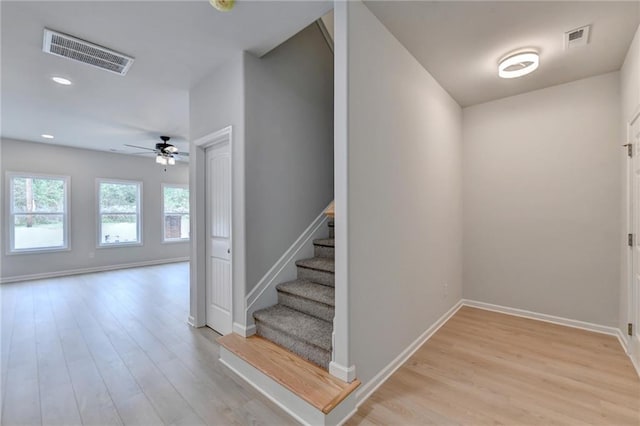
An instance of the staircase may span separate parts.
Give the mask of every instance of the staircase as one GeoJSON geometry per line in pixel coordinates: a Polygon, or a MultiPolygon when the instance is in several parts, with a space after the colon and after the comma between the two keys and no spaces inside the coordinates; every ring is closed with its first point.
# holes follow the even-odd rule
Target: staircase
{"type": "Polygon", "coordinates": [[[328,222],[329,238],[314,240],[314,257],[297,261],[297,279],[277,285],[278,304],[268,308],[257,311],[253,314],[256,326],[256,334],[277,344],[327,370],[332,356],[332,340],[334,309],[334,281],[335,263],[333,222],[328,222]]]}

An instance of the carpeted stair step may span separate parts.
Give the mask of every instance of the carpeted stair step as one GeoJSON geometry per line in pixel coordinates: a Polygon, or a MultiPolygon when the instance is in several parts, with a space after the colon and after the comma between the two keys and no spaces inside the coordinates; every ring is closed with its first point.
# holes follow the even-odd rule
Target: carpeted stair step
{"type": "Polygon", "coordinates": [[[311,316],[279,304],[262,310],[257,311],[253,314],[255,321],[257,334],[324,368],[328,369],[331,358],[332,323],[311,316]]]}
{"type": "Polygon", "coordinates": [[[334,259],[328,258],[315,257],[313,258],[296,261],[298,279],[301,279],[329,286],[334,287],[334,281],[335,263],[334,259]]]}
{"type": "Polygon", "coordinates": [[[335,240],[332,238],[325,239],[317,239],[313,241],[314,247],[314,257],[332,258],[336,257],[335,256],[335,240]]]}
{"type": "Polygon", "coordinates": [[[334,305],[334,288],[332,287],[303,280],[296,280],[277,285],[278,297],[278,303],[282,305],[320,319],[327,321],[332,322],[335,314],[334,305]]]}
{"type": "Polygon", "coordinates": [[[329,232],[329,236],[330,238],[334,238],[335,237],[334,230],[334,221],[329,221],[328,224],[329,232]]]}

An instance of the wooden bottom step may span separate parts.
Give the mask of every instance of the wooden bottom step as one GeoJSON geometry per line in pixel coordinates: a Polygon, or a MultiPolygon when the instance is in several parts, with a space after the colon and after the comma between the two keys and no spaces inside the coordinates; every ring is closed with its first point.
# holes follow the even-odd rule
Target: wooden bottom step
{"type": "Polygon", "coordinates": [[[358,379],[348,384],[336,378],[321,368],[275,344],[258,336],[253,336],[245,338],[237,334],[233,333],[216,339],[219,344],[287,389],[325,414],[327,414],[337,406],[355,390],[361,383],[358,379]]]}

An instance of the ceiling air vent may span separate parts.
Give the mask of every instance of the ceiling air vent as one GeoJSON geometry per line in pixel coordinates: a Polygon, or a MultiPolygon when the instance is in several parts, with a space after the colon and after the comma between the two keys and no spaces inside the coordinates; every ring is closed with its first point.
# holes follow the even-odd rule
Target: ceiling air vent
{"type": "Polygon", "coordinates": [[[589,43],[590,25],[585,26],[564,33],[564,42],[565,50],[568,49],[581,46],[585,46],[589,43]]]}
{"type": "Polygon", "coordinates": [[[134,60],[133,58],[98,45],[61,33],[47,29],[44,29],[43,51],[47,53],[81,62],[95,67],[121,75],[126,75],[134,60]]]}

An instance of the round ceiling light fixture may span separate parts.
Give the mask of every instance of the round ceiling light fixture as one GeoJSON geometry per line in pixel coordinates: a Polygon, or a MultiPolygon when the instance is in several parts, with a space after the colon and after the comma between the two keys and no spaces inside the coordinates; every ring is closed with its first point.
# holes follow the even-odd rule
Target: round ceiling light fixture
{"type": "Polygon", "coordinates": [[[72,82],[68,79],[61,77],[59,77],[55,76],[57,77],[52,77],[52,80],[58,84],[67,86],[72,84],[72,82]]]}
{"type": "Polygon", "coordinates": [[[223,12],[227,12],[234,8],[235,2],[235,0],[209,0],[210,4],[216,9],[219,11],[223,12]]]}
{"type": "Polygon", "coordinates": [[[537,52],[533,51],[526,51],[510,55],[501,60],[498,67],[498,73],[499,77],[508,79],[520,77],[528,74],[536,70],[539,65],[539,56],[537,52]]]}

